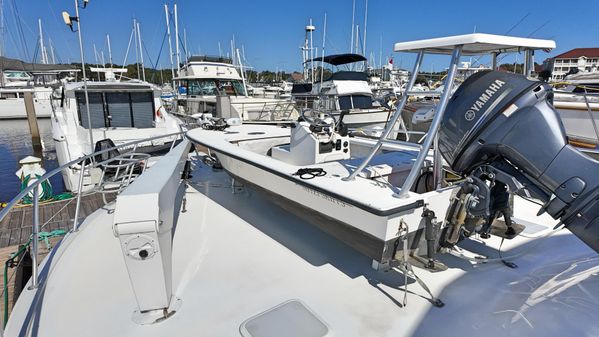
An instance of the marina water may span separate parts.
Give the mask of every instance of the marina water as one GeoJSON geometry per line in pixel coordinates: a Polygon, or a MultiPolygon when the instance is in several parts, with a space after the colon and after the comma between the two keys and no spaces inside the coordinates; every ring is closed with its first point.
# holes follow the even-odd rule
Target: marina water
{"type": "MultiPolygon", "coordinates": [[[[37,153],[33,149],[30,131],[26,120],[4,120],[0,121],[0,202],[8,202],[21,190],[21,181],[14,173],[20,168],[18,161],[29,155],[33,155],[42,159],[42,166],[48,171],[57,167],[57,162],[55,150],[51,132],[51,123],[50,119],[38,119],[38,124],[42,141],[42,151],[37,153]]],[[[64,188],[61,175],[59,174],[50,178],[51,183],[55,194],[62,192],[64,188]]]]}

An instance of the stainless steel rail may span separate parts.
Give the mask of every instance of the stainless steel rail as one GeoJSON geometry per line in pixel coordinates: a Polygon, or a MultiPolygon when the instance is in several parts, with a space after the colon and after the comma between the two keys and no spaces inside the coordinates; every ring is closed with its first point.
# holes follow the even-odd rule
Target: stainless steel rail
{"type": "MultiPolygon", "coordinates": [[[[0,212],[0,222],[9,214],[10,210],[14,207],[27,195],[32,193],[33,197],[32,208],[33,206],[33,215],[31,248],[32,266],[32,280],[30,289],[34,289],[39,286],[38,263],[38,245],[39,223],[39,203],[38,198],[40,185],[51,177],[67,169],[72,169],[76,164],[81,169],[77,194],[77,200],[75,212],[75,217],[73,220],[73,231],[78,231],[78,220],[83,184],[83,178],[85,170],[91,168],[99,166],[106,162],[94,163],[86,163],[92,160],[95,156],[118,149],[133,147],[131,152],[135,150],[137,144],[163,138],[174,137],[173,144],[180,136],[184,137],[184,132],[177,132],[138,140],[125,143],[87,155],[78,158],[48,172],[33,182],[9,202],[0,212]]],[[[129,152],[124,153],[126,156],[129,152]]]]}

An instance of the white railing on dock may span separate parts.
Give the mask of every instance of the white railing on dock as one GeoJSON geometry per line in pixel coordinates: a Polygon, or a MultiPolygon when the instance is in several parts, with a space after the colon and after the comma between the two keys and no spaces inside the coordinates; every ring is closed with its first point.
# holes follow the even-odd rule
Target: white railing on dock
{"type": "Polygon", "coordinates": [[[159,139],[167,139],[172,141],[169,151],[172,149],[177,140],[184,138],[184,131],[167,134],[124,143],[113,147],[92,153],[71,161],[63,165],[48,172],[25,188],[4,207],[0,212],[0,222],[4,219],[14,207],[18,205],[23,198],[30,194],[33,194],[32,203],[33,212],[31,250],[32,266],[32,272],[30,289],[34,289],[39,286],[38,255],[38,238],[40,226],[39,223],[39,193],[40,185],[55,175],[60,173],[64,170],[70,170],[79,166],[80,173],[79,182],[77,191],[75,213],[72,230],[74,232],[78,230],[79,226],[79,217],[81,201],[81,197],[83,193],[83,178],[86,170],[90,170],[92,168],[101,167],[115,161],[127,161],[129,156],[134,155],[139,144],[159,139]],[[94,158],[109,151],[127,149],[130,151],[120,154],[119,156],[100,162],[96,162],[94,158]]]}

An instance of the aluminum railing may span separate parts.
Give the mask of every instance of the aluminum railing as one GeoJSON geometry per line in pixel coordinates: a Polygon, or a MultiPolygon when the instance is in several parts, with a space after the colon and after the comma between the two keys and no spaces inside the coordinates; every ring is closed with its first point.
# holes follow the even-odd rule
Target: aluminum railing
{"type": "Polygon", "coordinates": [[[171,151],[177,139],[184,137],[183,131],[133,141],[125,143],[80,157],[48,172],[25,188],[4,207],[0,212],[0,221],[2,221],[17,204],[25,197],[31,193],[33,196],[32,206],[33,210],[32,235],[31,245],[32,271],[32,279],[30,289],[34,289],[38,287],[39,278],[38,271],[38,256],[39,214],[39,202],[38,198],[40,185],[45,181],[64,170],[68,170],[79,166],[80,173],[75,212],[72,231],[75,232],[79,229],[79,214],[81,199],[83,192],[83,179],[86,170],[104,165],[110,162],[112,159],[99,162],[94,161],[95,157],[104,153],[129,147],[131,151],[123,153],[120,157],[125,157],[133,153],[136,149],[138,144],[158,139],[167,138],[172,138],[171,151]]]}
{"type": "Polygon", "coordinates": [[[293,114],[294,112],[298,113],[298,109],[294,101],[283,101],[277,102],[267,101],[265,102],[229,102],[230,108],[234,108],[238,111],[240,115],[244,115],[249,117],[249,113],[258,114],[258,118],[252,118],[251,121],[261,121],[284,120],[289,120],[293,118],[293,114]]]}

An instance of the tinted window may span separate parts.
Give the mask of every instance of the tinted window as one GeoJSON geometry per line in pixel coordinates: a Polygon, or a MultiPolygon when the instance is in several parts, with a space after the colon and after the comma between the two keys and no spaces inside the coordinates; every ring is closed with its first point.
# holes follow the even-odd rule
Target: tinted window
{"type": "Polygon", "coordinates": [[[339,104],[340,110],[348,110],[352,108],[351,97],[352,96],[339,96],[339,104]]]}
{"type": "Polygon", "coordinates": [[[131,94],[131,107],[133,123],[133,126],[137,128],[149,128],[153,127],[154,116],[153,101],[153,96],[151,92],[135,92],[131,94]]]}
{"type": "Polygon", "coordinates": [[[110,118],[110,126],[115,127],[132,127],[131,113],[129,101],[129,93],[106,93],[106,100],[109,114],[110,118]]]}
{"type": "Polygon", "coordinates": [[[371,108],[372,106],[372,99],[370,96],[362,95],[353,95],[352,97],[353,103],[353,107],[356,108],[360,108],[364,109],[371,108]]]}
{"type": "MultiPolygon", "coordinates": [[[[152,92],[115,92],[109,93],[89,92],[89,103],[92,128],[121,127],[149,128],[154,127],[154,101],[152,92]]],[[[85,103],[85,96],[83,92],[76,92],[76,100],[80,123],[81,127],[88,128],[88,121],[85,103]]]]}
{"type": "Polygon", "coordinates": [[[339,96],[339,105],[341,110],[356,109],[367,109],[372,107],[372,97],[365,95],[352,95],[350,96],[339,96]]]}
{"type": "MultiPolygon", "coordinates": [[[[89,105],[89,110],[91,121],[91,128],[102,128],[106,126],[104,111],[103,97],[101,93],[95,93],[92,92],[88,93],[89,105]]],[[[85,94],[82,92],[77,92],[76,95],[77,104],[80,120],[82,126],[87,129],[89,125],[87,111],[85,103],[85,94]]]]}

